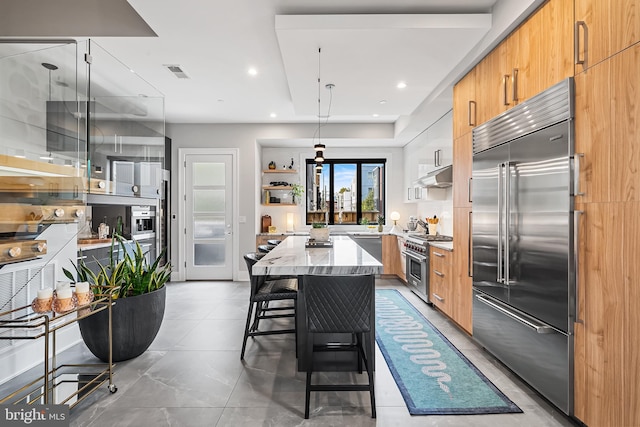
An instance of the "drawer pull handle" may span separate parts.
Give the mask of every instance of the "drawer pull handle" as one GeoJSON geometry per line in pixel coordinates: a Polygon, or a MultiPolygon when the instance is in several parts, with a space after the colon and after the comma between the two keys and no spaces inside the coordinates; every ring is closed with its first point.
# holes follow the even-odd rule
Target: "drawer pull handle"
{"type": "Polygon", "coordinates": [[[441,297],[435,293],[432,294],[438,301],[443,302],[444,302],[444,298],[441,297]]]}
{"type": "Polygon", "coordinates": [[[434,269],[433,271],[435,272],[433,273],[440,277],[444,277],[445,276],[444,273],[442,273],[434,269]]]}
{"type": "Polygon", "coordinates": [[[438,257],[445,257],[445,255],[437,252],[433,252],[434,255],[438,257]]]}

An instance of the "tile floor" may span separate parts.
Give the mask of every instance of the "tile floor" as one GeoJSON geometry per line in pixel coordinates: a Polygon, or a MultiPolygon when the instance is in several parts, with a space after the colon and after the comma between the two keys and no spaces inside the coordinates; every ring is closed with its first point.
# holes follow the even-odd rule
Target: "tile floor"
{"type": "MultiPolygon", "coordinates": [[[[311,418],[304,421],[304,374],[296,372],[293,336],[286,335],[264,336],[249,341],[244,363],[239,360],[249,292],[248,282],[198,282],[172,283],[168,285],[166,314],[159,334],[149,350],[138,358],[118,364],[114,381],[119,390],[111,395],[104,386],[71,411],[71,425],[96,427],[133,426],[234,426],[411,426],[573,426],[573,422],[539,396],[476,344],[443,316],[419,300],[398,279],[377,279],[378,288],[398,288],[425,316],[501,390],[523,410],[523,414],[509,414],[462,416],[410,416],[381,354],[377,350],[376,392],[377,420],[371,418],[369,397],[366,392],[312,393],[311,418]]],[[[64,353],[63,359],[96,361],[82,343],[64,353]]]]}

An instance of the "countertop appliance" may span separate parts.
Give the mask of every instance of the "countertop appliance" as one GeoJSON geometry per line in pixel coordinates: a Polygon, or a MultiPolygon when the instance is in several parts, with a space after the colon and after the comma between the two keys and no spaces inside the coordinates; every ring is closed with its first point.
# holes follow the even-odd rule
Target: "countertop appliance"
{"type": "Polygon", "coordinates": [[[429,253],[429,242],[445,242],[454,240],[451,236],[439,235],[429,235],[421,233],[408,234],[405,239],[404,248],[402,252],[405,256],[405,273],[407,282],[411,290],[418,296],[427,303],[431,304],[429,297],[430,293],[429,286],[430,264],[429,253]]]}
{"type": "Polygon", "coordinates": [[[571,414],[573,410],[573,325],[575,317],[576,235],[574,226],[578,213],[574,211],[573,195],[578,181],[574,167],[573,126],[573,79],[569,78],[473,130],[473,329],[475,339],[565,413],[571,414]]]}

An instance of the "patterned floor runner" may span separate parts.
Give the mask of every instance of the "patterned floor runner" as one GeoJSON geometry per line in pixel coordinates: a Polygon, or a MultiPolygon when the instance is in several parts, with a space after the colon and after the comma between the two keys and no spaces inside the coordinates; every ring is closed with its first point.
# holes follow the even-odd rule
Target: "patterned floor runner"
{"type": "Polygon", "coordinates": [[[412,415],[424,415],[518,413],[522,410],[499,390],[454,346],[419,312],[397,290],[376,290],[376,341],[384,356],[394,378],[412,415]]]}

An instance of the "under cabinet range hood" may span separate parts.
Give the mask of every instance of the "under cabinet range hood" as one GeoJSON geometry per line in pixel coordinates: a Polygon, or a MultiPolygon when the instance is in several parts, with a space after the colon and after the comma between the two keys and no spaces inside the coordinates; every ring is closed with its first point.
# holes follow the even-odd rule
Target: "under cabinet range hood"
{"type": "Polygon", "coordinates": [[[452,186],[452,172],[453,166],[449,165],[444,167],[434,170],[430,172],[426,175],[420,178],[416,181],[416,185],[428,188],[446,188],[452,186]]]}

